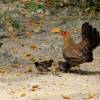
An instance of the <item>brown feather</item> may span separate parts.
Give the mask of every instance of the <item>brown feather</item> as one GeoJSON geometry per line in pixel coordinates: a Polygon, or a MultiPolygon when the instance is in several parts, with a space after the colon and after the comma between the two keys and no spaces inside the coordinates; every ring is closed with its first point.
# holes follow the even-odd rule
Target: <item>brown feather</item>
{"type": "Polygon", "coordinates": [[[64,42],[63,49],[63,54],[64,58],[66,61],[68,63],[73,66],[75,66],[86,62],[90,62],[94,59],[93,58],[92,50],[98,46],[100,42],[100,38],[99,33],[96,28],[94,28],[86,22],[86,24],[85,22],[82,26],[82,41],[80,43],[76,44],[73,40],[70,33],[68,32],[66,32],[62,31],[61,33],[63,36],[63,44],[64,42]],[[94,36],[91,36],[92,35],[94,36]]]}

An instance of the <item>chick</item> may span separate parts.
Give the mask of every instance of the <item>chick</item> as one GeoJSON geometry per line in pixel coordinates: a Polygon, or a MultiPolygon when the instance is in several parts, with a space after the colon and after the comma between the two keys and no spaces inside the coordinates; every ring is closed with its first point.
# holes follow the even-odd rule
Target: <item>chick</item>
{"type": "Polygon", "coordinates": [[[48,61],[36,62],[34,63],[37,69],[42,72],[47,71],[48,71],[48,68],[52,66],[52,64],[53,60],[50,60],[48,61]]]}
{"type": "Polygon", "coordinates": [[[56,74],[58,70],[58,64],[57,63],[53,61],[52,63],[51,70],[52,75],[56,75],[56,74]]]}

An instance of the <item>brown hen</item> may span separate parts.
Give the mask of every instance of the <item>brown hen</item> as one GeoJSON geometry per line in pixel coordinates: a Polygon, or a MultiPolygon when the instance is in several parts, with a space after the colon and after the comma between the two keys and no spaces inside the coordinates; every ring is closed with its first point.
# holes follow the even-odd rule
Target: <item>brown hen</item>
{"type": "Polygon", "coordinates": [[[66,61],[68,66],[70,66],[70,67],[66,67],[66,71],[70,69],[69,68],[72,66],[77,66],[83,63],[88,62],[92,62],[93,60],[93,51],[92,53],[93,49],[95,49],[99,44],[100,46],[100,37],[99,33],[96,28],[92,28],[94,27],[87,22],[86,21],[83,25],[82,23],[82,33],[81,31],[82,36],[82,40],[81,42],[76,44],[73,40],[70,33],[68,32],[61,31],[61,35],[63,36],[63,43],[64,41],[63,50],[63,56],[66,61]]]}

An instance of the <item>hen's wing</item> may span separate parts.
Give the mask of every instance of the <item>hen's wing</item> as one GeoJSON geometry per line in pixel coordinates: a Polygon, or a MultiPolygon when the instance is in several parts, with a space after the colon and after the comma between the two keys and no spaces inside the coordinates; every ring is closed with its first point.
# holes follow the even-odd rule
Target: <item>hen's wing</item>
{"type": "Polygon", "coordinates": [[[91,56],[92,58],[92,52],[91,52],[88,50],[81,49],[76,45],[72,46],[71,45],[68,49],[64,49],[63,54],[64,57],[69,64],[74,65],[78,65],[88,61],[90,58],[91,56]]]}

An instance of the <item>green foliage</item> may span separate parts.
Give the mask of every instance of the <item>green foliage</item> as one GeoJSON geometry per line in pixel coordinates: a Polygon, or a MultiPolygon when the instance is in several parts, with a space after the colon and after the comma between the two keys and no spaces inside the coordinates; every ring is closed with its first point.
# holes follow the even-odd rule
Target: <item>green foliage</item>
{"type": "Polygon", "coordinates": [[[19,28],[20,24],[20,21],[18,19],[11,17],[9,20],[9,21],[13,27],[18,28],[19,28]]]}
{"type": "Polygon", "coordinates": [[[3,19],[3,15],[4,14],[0,13],[0,23],[3,19]]]}
{"type": "Polygon", "coordinates": [[[89,2],[84,3],[86,4],[80,5],[80,8],[86,12],[86,13],[90,13],[91,11],[95,11],[97,7],[97,4],[96,3],[92,1],[87,1],[89,2]]]}
{"type": "Polygon", "coordinates": [[[67,23],[68,20],[70,20],[66,17],[62,17],[60,18],[62,21],[62,23],[67,23]]]}
{"type": "MultiPolygon", "coordinates": [[[[17,16],[22,16],[23,18],[23,14],[25,16],[30,16],[30,18],[33,18],[34,17],[33,14],[36,14],[36,16],[41,12],[43,12],[44,15],[49,15],[50,12],[56,13],[61,7],[61,5],[64,0],[51,0],[50,1],[50,5],[49,2],[47,2],[50,0],[45,1],[47,0],[40,0],[39,2],[34,1],[36,0],[32,0],[28,3],[25,3],[21,2],[18,0],[0,0],[1,7],[0,8],[1,8],[0,15],[0,24],[1,24],[6,20],[11,19],[9,20],[13,27],[19,28],[20,24],[19,19],[18,21],[17,16]],[[49,5],[51,6],[49,7],[46,8],[46,3],[47,3],[48,3],[48,7],[49,5]],[[8,10],[6,11],[5,12],[5,8],[8,10]],[[27,13],[24,14],[25,10],[27,13]],[[10,16],[15,15],[12,17],[10,16]],[[11,8],[9,9],[7,9],[7,8],[11,8]],[[3,3],[3,8],[2,6],[3,3]]],[[[78,2],[78,5],[86,14],[89,13],[94,10],[100,11],[100,1],[98,0],[98,2],[92,2],[92,0],[90,0],[82,5],[81,6],[80,0],[76,0],[76,1],[77,4],[78,2]]],[[[63,23],[66,23],[68,19],[66,18],[62,18],[63,23]]],[[[75,2],[75,1],[73,0],[72,4],[73,3],[75,2]]]]}
{"type": "Polygon", "coordinates": [[[54,7],[58,9],[58,8],[62,7],[60,6],[61,4],[62,3],[58,0],[54,0],[53,3],[54,7]]]}
{"type": "Polygon", "coordinates": [[[16,1],[17,0],[0,0],[0,2],[5,3],[7,3],[12,2],[12,3],[16,1]]]}
{"type": "Polygon", "coordinates": [[[2,24],[5,19],[5,17],[4,13],[0,12],[0,24],[2,24]]]}
{"type": "Polygon", "coordinates": [[[32,1],[27,5],[26,4],[27,7],[30,11],[31,13],[32,11],[36,12],[40,9],[44,9],[45,5],[44,7],[44,2],[41,2],[37,4],[34,0],[30,0],[32,1]]]}
{"type": "Polygon", "coordinates": [[[4,28],[2,27],[4,19],[4,14],[0,12],[0,29],[4,28]]]}
{"type": "Polygon", "coordinates": [[[95,4],[96,8],[94,9],[99,12],[100,12],[100,1],[98,0],[95,4]]]}
{"type": "Polygon", "coordinates": [[[87,2],[85,6],[85,11],[89,13],[90,12],[94,9],[95,5],[94,6],[94,2],[90,1],[92,2],[87,2]]]}
{"type": "Polygon", "coordinates": [[[25,8],[25,5],[22,3],[17,2],[16,6],[18,10],[23,10],[21,9],[25,8]]]}

